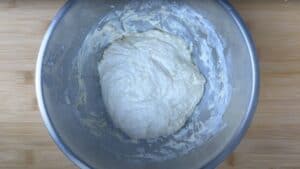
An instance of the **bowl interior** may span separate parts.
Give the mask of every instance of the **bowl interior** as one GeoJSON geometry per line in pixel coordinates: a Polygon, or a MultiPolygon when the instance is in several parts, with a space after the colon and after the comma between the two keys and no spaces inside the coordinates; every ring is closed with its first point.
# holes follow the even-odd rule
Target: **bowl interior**
{"type": "MultiPolygon", "coordinates": [[[[146,142],[128,143],[128,139],[118,131],[106,130],[108,128],[113,128],[109,122],[105,108],[101,100],[101,94],[97,72],[97,62],[99,58],[95,57],[88,58],[86,64],[79,65],[84,61],[77,62],[81,59],[77,57],[87,36],[103,16],[112,10],[112,6],[117,7],[125,5],[127,1],[82,1],[68,2],[60,16],[55,22],[56,25],[52,28],[51,36],[46,37],[47,43],[40,56],[41,69],[36,70],[40,72],[39,81],[41,100],[39,100],[47,126],[57,143],[73,161],[82,167],[101,168],[129,168],[174,169],[199,168],[212,163],[221,152],[229,151],[233,148],[228,145],[239,142],[237,138],[241,135],[251,115],[250,109],[254,106],[253,100],[256,84],[256,75],[255,60],[251,46],[241,26],[228,10],[221,2],[213,1],[198,1],[188,0],[187,3],[209,20],[219,34],[226,45],[224,51],[225,55],[224,60],[230,88],[230,98],[228,95],[226,106],[220,103],[219,106],[224,112],[223,120],[226,125],[222,130],[200,146],[192,149],[189,153],[172,158],[158,161],[148,160],[150,158],[134,158],[135,153],[133,150],[137,144],[141,146],[147,146],[146,142]],[[115,151],[128,153],[133,156],[116,155],[115,151]],[[121,138],[124,142],[119,142],[116,138],[121,138]]],[[[203,118],[207,118],[207,108],[211,100],[207,94],[199,107],[204,110],[203,118]]],[[[155,148],[155,147],[148,147],[149,151],[155,148]]],[[[209,74],[204,69],[204,75],[209,74]]]]}

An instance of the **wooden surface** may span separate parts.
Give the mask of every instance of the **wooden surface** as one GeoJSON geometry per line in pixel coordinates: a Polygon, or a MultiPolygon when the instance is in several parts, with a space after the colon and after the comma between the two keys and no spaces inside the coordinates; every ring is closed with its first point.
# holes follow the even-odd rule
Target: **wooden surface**
{"type": "MultiPolygon", "coordinates": [[[[233,1],[234,6],[239,10],[249,27],[256,42],[261,66],[261,93],[260,102],[253,122],[246,136],[235,151],[219,168],[224,169],[243,169],[247,168],[260,169],[293,169],[300,168],[300,47],[300,1],[286,1],[282,0],[272,1],[238,1],[233,1]]],[[[48,1],[28,0],[0,0],[0,7],[0,136],[0,168],[7,169],[19,168],[24,169],[28,168],[45,169],[71,169],[76,168],[57,148],[50,138],[40,116],[35,98],[34,81],[34,71],[38,50],[44,33],[57,10],[63,4],[63,0],[48,1]]]]}

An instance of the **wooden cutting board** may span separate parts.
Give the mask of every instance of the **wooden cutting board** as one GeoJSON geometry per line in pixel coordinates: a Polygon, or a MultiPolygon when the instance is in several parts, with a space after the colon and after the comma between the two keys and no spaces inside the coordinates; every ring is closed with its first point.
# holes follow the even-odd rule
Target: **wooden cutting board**
{"type": "MultiPolygon", "coordinates": [[[[253,122],[246,136],[235,151],[219,168],[224,169],[243,169],[247,168],[260,169],[293,169],[300,168],[300,1],[275,0],[271,1],[259,1],[237,0],[232,2],[242,15],[251,30],[257,46],[261,68],[261,91],[260,102],[253,122]]],[[[63,5],[64,0],[41,1],[37,0],[0,0],[0,7],[0,136],[0,169],[13,169],[17,168],[24,169],[28,168],[45,169],[72,169],[76,168],[58,149],[50,138],[40,116],[35,97],[34,82],[34,74],[35,64],[39,48],[43,35],[56,11],[63,5]]]]}

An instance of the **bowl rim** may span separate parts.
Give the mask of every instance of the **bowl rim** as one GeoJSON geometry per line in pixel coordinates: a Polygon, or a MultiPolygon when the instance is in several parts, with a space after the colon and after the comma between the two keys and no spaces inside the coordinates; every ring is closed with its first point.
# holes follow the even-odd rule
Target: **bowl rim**
{"type": "Polygon", "coordinates": [[[259,99],[260,81],[260,75],[259,62],[255,44],[251,34],[246,24],[243,20],[241,16],[238,12],[228,0],[217,0],[220,5],[230,14],[239,28],[244,38],[247,45],[251,60],[252,72],[252,80],[253,78],[251,95],[246,114],[245,114],[244,118],[241,123],[241,127],[237,130],[231,139],[228,143],[218,155],[204,166],[203,169],[210,169],[215,168],[229,156],[235,149],[240,143],[242,139],[245,135],[253,119],[258,103],[259,99]]]}
{"type": "MultiPolygon", "coordinates": [[[[246,42],[251,59],[251,64],[253,72],[252,77],[253,81],[251,95],[247,110],[247,111],[243,120],[241,123],[241,127],[237,130],[228,143],[219,154],[201,168],[206,169],[216,168],[240,143],[246,132],[249,127],[252,120],[258,103],[259,95],[260,81],[259,68],[259,64],[255,45],[251,35],[246,25],[239,14],[230,3],[228,0],[216,0],[231,16],[234,20],[242,34],[246,42]]],[[[47,112],[42,90],[42,64],[44,55],[50,38],[56,27],[64,16],[77,0],[68,0],[59,10],[53,19],[48,29],[45,34],[40,47],[36,64],[35,81],[36,95],[41,116],[50,136],[55,143],[58,147],[65,155],[65,156],[81,169],[92,169],[92,167],[78,157],[68,146],[64,144],[62,140],[52,124],[47,112]]]]}

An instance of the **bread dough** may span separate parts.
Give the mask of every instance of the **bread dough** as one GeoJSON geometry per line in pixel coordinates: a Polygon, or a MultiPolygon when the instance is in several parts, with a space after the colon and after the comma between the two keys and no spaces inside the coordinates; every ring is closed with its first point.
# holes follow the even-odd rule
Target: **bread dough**
{"type": "Polygon", "coordinates": [[[104,52],[103,57],[98,66],[101,87],[104,103],[109,114],[115,126],[119,128],[129,136],[135,139],[146,139],[169,135],[175,132],[181,128],[192,113],[196,105],[200,100],[203,95],[205,80],[193,63],[191,56],[191,50],[182,38],[157,30],[151,30],[143,33],[131,33],[113,42],[104,52]]]}

